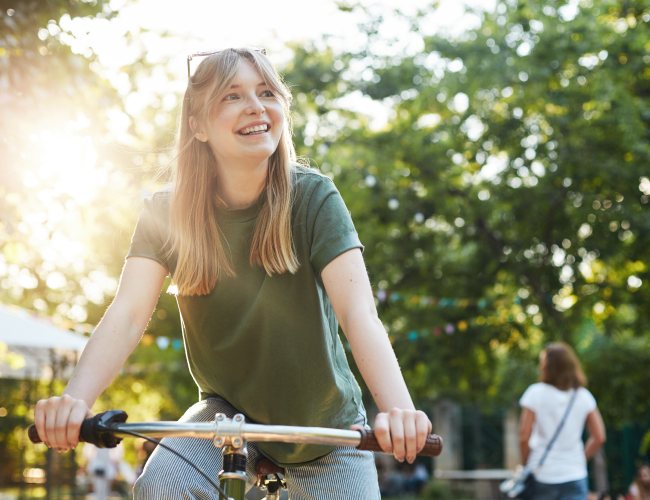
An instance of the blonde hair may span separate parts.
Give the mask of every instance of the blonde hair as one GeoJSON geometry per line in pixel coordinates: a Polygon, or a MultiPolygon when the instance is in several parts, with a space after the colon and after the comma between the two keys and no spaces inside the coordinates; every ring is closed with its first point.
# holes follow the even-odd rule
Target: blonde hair
{"type": "Polygon", "coordinates": [[[260,198],[261,205],[251,245],[250,264],[262,266],[269,275],[297,271],[298,265],[291,233],[291,178],[296,156],[291,138],[292,132],[290,117],[291,94],[270,61],[262,53],[246,48],[225,50],[204,59],[189,80],[177,126],[176,159],[172,173],[172,193],[170,209],[170,231],[166,245],[166,259],[177,255],[177,263],[172,279],[180,295],[207,295],[221,277],[235,275],[222,241],[220,228],[214,216],[216,198],[216,161],[209,144],[196,139],[189,122],[191,116],[199,123],[205,123],[223,94],[231,85],[243,60],[249,61],[260,74],[267,85],[282,105],[285,119],[284,126],[277,149],[269,159],[265,197],[260,198]]]}

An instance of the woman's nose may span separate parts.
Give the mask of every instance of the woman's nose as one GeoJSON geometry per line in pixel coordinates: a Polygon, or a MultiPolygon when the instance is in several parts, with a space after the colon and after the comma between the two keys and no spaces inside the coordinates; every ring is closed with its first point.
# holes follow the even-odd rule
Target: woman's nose
{"type": "Polygon", "coordinates": [[[254,97],[249,98],[246,109],[246,114],[261,114],[265,112],[265,108],[257,97],[253,96],[254,97]]]}

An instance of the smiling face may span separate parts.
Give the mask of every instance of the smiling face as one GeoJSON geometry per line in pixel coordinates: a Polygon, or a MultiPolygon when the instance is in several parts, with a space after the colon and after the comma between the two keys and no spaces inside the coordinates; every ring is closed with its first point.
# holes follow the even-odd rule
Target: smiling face
{"type": "Polygon", "coordinates": [[[219,98],[210,115],[203,124],[198,124],[192,116],[190,123],[195,132],[195,137],[202,142],[208,142],[214,154],[219,168],[231,168],[238,165],[247,164],[259,165],[267,161],[277,148],[284,126],[284,115],[281,103],[264,81],[261,75],[249,61],[242,59],[232,85],[219,98]]]}

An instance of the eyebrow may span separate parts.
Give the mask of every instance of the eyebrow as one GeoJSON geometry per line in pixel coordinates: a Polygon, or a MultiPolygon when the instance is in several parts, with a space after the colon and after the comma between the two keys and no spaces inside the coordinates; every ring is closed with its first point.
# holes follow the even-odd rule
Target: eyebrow
{"type": "MultiPolygon", "coordinates": [[[[241,84],[234,84],[229,88],[234,89],[236,89],[241,87],[241,84]]],[[[258,84],[257,87],[266,86],[268,86],[266,82],[262,82],[258,84]]]]}

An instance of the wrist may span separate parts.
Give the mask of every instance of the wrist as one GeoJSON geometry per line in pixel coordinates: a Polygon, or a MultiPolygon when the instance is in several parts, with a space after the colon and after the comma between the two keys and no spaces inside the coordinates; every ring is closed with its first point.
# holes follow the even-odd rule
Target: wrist
{"type": "Polygon", "coordinates": [[[80,400],[85,402],[88,408],[91,409],[93,405],[97,398],[80,389],[74,388],[66,387],[61,396],[67,395],[71,397],[76,400],[80,400]]]}

